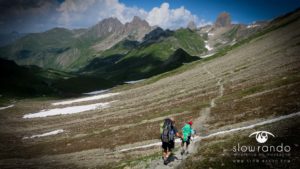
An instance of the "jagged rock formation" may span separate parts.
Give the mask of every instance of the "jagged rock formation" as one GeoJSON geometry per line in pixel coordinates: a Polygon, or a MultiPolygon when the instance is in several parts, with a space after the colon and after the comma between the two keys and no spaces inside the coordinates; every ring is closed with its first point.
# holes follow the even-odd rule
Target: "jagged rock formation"
{"type": "Polygon", "coordinates": [[[122,40],[122,39],[127,38],[131,40],[135,40],[140,41],[144,36],[146,34],[151,31],[151,26],[144,20],[136,16],[134,16],[133,20],[130,22],[123,24],[116,18],[111,18],[105,19],[93,27],[91,29],[92,35],[96,34],[97,35],[101,35],[96,37],[101,38],[107,38],[103,41],[101,41],[93,46],[93,48],[97,51],[103,51],[110,48],[114,45],[122,40]]]}
{"type": "Polygon", "coordinates": [[[92,36],[98,38],[102,38],[110,34],[115,33],[121,33],[124,27],[124,25],[116,18],[107,18],[103,20],[102,21],[95,25],[90,28],[85,36],[92,36]]]}
{"type": "Polygon", "coordinates": [[[224,12],[222,12],[217,18],[217,19],[214,24],[214,27],[218,28],[221,27],[227,27],[231,26],[231,18],[229,14],[230,13],[224,12]]]}
{"type": "Polygon", "coordinates": [[[142,40],[142,39],[147,32],[151,31],[151,27],[148,23],[147,21],[143,20],[140,18],[136,16],[134,16],[133,20],[130,22],[125,24],[124,30],[125,34],[128,34],[129,36],[129,38],[136,40],[142,40]]]}

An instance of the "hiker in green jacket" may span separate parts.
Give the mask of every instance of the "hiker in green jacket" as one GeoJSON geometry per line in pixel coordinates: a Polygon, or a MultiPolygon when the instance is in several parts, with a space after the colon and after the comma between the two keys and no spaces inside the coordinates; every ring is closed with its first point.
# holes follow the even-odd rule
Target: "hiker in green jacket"
{"type": "Polygon", "coordinates": [[[192,121],[188,121],[190,122],[186,123],[182,129],[182,138],[181,151],[181,155],[182,155],[186,152],[187,155],[188,153],[188,147],[190,143],[191,139],[191,135],[192,137],[195,133],[195,132],[192,128],[193,121],[192,123],[192,121]]]}

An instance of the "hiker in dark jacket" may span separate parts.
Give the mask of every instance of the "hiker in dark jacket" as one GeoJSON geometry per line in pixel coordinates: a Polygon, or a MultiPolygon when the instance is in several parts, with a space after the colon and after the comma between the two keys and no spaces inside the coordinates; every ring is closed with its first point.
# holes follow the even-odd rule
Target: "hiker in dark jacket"
{"type": "Polygon", "coordinates": [[[168,160],[172,151],[173,148],[174,150],[175,144],[175,136],[180,137],[181,137],[178,132],[177,128],[175,126],[175,122],[174,118],[167,118],[169,119],[165,119],[164,123],[161,124],[161,132],[162,148],[163,150],[162,155],[164,162],[165,165],[168,164],[169,161],[168,160]]]}

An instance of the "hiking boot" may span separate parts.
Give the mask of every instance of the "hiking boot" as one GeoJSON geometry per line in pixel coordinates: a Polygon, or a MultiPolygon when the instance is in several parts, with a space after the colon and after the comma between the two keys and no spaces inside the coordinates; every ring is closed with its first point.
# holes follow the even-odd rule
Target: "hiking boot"
{"type": "Polygon", "coordinates": [[[190,154],[189,153],[189,151],[186,151],[186,155],[190,154]]]}
{"type": "Polygon", "coordinates": [[[164,159],[164,165],[167,165],[169,161],[167,160],[169,159],[164,159]]]}
{"type": "Polygon", "coordinates": [[[185,151],[186,150],[182,150],[181,153],[181,155],[183,155],[185,151]]]}

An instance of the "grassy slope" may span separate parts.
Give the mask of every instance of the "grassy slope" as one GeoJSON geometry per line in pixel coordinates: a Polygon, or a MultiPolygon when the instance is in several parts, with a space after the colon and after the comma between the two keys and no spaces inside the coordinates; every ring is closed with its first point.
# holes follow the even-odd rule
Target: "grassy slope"
{"type": "Polygon", "coordinates": [[[180,29],[176,31],[174,36],[175,36],[178,41],[180,47],[187,51],[190,55],[198,55],[208,50],[204,47],[205,45],[203,39],[198,35],[194,32],[188,29],[180,29]]]}
{"type": "Polygon", "coordinates": [[[53,68],[63,70],[69,70],[77,67],[81,64],[86,62],[93,52],[90,46],[92,42],[88,39],[83,39],[75,38],[75,33],[70,30],[62,28],[55,28],[48,31],[41,33],[35,33],[29,34],[23,37],[14,43],[10,45],[0,48],[1,53],[0,56],[1,58],[5,58],[17,61],[18,63],[34,65],[38,65],[45,68],[53,68]]]}
{"type": "Polygon", "coordinates": [[[189,55],[201,53],[205,51],[204,43],[200,36],[199,36],[194,32],[187,29],[181,29],[176,31],[169,37],[157,40],[155,42],[138,44],[133,41],[122,41],[110,49],[100,54],[101,56],[93,60],[83,71],[91,72],[107,79],[111,79],[115,82],[121,82],[127,80],[133,80],[145,78],[165,72],[181,66],[182,64],[197,60],[197,57],[192,57],[189,55]]]}

